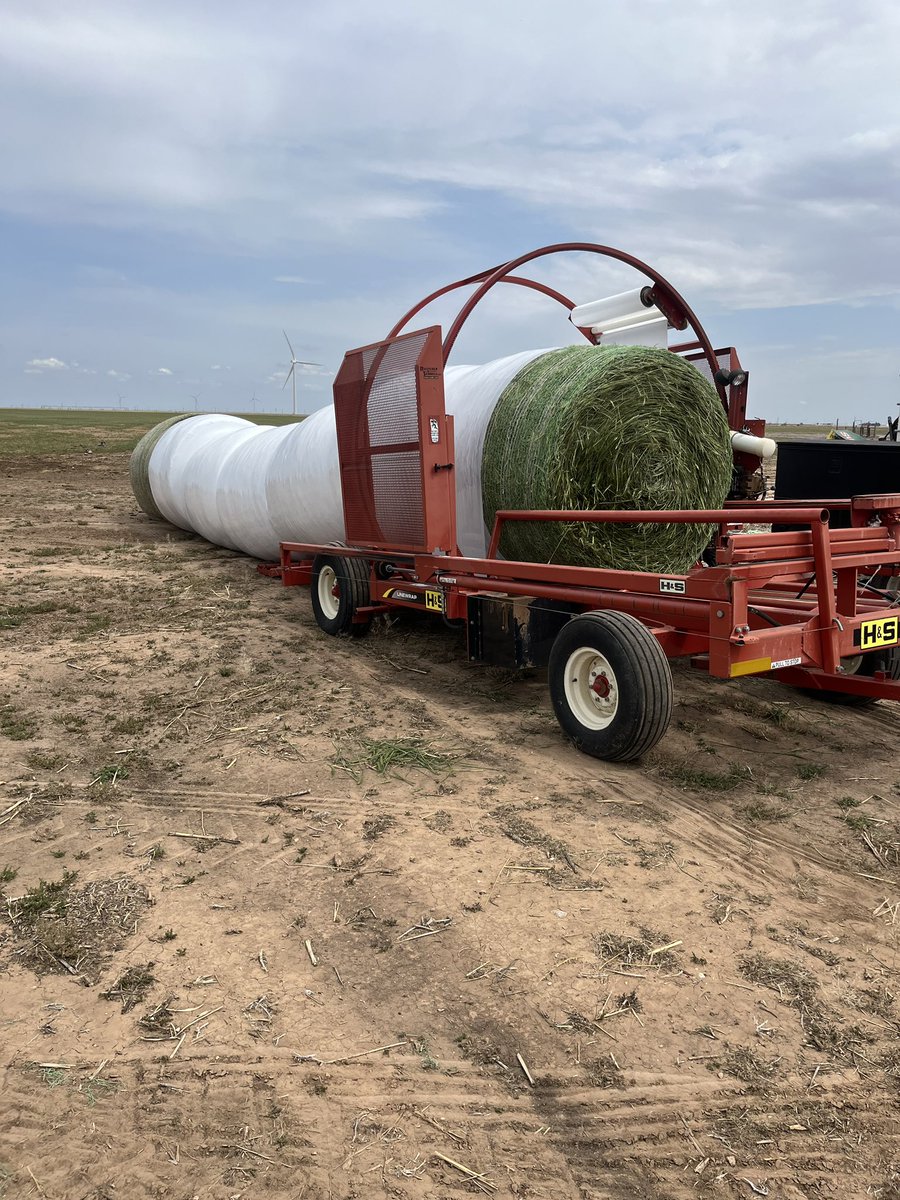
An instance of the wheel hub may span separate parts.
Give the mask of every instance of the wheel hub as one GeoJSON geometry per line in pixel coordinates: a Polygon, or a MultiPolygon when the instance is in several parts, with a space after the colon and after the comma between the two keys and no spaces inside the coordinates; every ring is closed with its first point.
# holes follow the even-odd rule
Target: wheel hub
{"type": "Polygon", "coordinates": [[[340,612],[341,593],[340,584],[335,570],[328,564],[323,564],[319,572],[317,590],[320,607],[326,619],[335,620],[340,612]]]}
{"type": "Polygon", "coordinates": [[[606,675],[602,673],[594,677],[590,685],[593,692],[600,698],[605,698],[609,696],[611,688],[609,681],[606,675]]]}
{"type": "Polygon", "coordinates": [[[619,696],[617,679],[611,664],[607,658],[593,647],[585,646],[577,649],[570,655],[566,670],[565,692],[572,714],[586,727],[593,730],[605,729],[615,719],[619,705],[619,696]]]}

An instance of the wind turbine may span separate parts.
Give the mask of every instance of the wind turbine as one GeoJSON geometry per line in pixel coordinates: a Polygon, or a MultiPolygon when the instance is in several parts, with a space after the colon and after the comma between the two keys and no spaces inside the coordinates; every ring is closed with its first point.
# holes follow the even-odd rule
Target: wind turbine
{"type": "Polygon", "coordinates": [[[193,399],[195,411],[197,411],[199,402],[200,394],[189,394],[190,398],[193,399]]]}
{"type": "Polygon", "coordinates": [[[289,371],[282,386],[283,391],[290,379],[292,386],[292,414],[296,415],[297,411],[296,400],[296,374],[295,369],[297,365],[321,366],[321,364],[297,359],[295,353],[285,330],[283,332],[291,354],[291,359],[289,371]]]}

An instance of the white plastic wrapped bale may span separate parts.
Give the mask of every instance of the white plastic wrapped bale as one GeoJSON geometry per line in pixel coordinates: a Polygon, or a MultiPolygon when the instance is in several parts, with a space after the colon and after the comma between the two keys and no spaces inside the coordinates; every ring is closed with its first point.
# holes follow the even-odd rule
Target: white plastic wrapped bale
{"type": "Polygon", "coordinates": [[[266,484],[273,458],[294,427],[249,425],[250,433],[235,446],[219,473],[216,486],[218,517],[222,528],[235,547],[253,557],[268,560],[277,559],[279,554],[279,538],[273,526],[269,511],[266,484]]]}
{"type": "MultiPolygon", "coordinates": [[[[229,415],[196,415],[171,425],[155,440],[145,468],[143,444],[157,435],[153,429],[134,451],[132,476],[139,478],[144,468],[153,502],[165,519],[214,543],[263,559],[278,559],[280,541],[304,541],[324,544],[345,539],[344,521],[334,409],[329,405],[296,424],[274,427],[258,425],[229,415]]],[[[483,445],[489,420],[503,391],[524,366],[547,351],[531,350],[483,365],[450,367],[445,374],[445,409],[454,417],[458,539],[462,552],[476,557],[485,554],[489,538],[483,512],[481,478],[483,445]]],[[[135,494],[146,511],[155,516],[137,481],[133,482],[135,494]]]]}
{"type": "Polygon", "coordinates": [[[278,444],[271,457],[265,479],[265,492],[269,519],[279,541],[306,541],[324,544],[344,540],[344,518],[334,408],[329,406],[315,412],[299,424],[287,426],[287,436],[278,444]]]}
{"type": "MultiPolygon", "coordinates": [[[[197,532],[191,521],[187,506],[187,488],[196,455],[210,442],[226,431],[247,424],[237,418],[225,415],[205,415],[192,417],[170,427],[157,441],[147,464],[148,479],[154,502],[166,520],[186,530],[197,532]]],[[[133,455],[138,456],[143,448],[140,442],[133,455]]],[[[146,436],[152,438],[154,430],[146,436]]]]}
{"type": "Polygon", "coordinates": [[[213,544],[246,551],[250,538],[246,512],[258,505],[262,480],[252,471],[232,470],[234,456],[242,448],[256,440],[264,430],[234,417],[229,426],[207,436],[204,444],[195,451],[190,460],[190,469],[185,473],[184,492],[184,505],[189,527],[213,544]],[[246,508],[239,523],[228,519],[222,507],[225,495],[234,493],[235,487],[239,488],[246,508]]]}

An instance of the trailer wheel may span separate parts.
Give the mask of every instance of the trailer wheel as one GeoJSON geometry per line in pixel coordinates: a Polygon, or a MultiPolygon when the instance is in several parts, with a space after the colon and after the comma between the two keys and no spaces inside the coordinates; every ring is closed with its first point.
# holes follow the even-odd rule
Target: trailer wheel
{"type": "Polygon", "coordinates": [[[668,660],[657,640],[639,620],[625,613],[599,611],[573,617],[558,634],[549,653],[548,676],[550,696],[559,724],[580,751],[611,761],[628,761],[638,758],[657,744],[669,725],[673,703],[673,686],[668,660]]]}
{"type": "Polygon", "coordinates": [[[368,631],[372,620],[354,623],[353,618],[359,608],[370,604],[369,569],[367,560],[357,558],[319,555],[314,559],[311,581],[311,601],[316,622],[323,631],[334,636],[364,636],[368,631]]]}
{"type": "MultiPolygon", "coordinates": [[[[900,648],[896,646],[841,660],[847,675],[872,676],[877,671],[883,671],[889,680],[900,680],[900,648]]],[[[802,689],[806,695],[834,705],[859,708],[871,707],[878,702],[876,698],[839,692],[833,692],[817,689],[802,689]]]]}

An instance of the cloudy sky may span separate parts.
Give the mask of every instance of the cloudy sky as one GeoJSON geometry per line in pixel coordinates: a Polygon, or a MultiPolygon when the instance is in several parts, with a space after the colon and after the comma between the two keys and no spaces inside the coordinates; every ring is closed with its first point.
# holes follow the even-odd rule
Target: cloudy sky
{"type": "MultiPolygon", "coordinates": [[[[900,6],[891,0],[755,0],[552,2],[545,0],[459,0],[444,6],[389,0],[370,2],[134,0],[0,0],[0,234],[4,284],[0,297],[0,405],[57,403],[173,409],[283,410],[287,328],[298,357],[317,362],[300,376],[299,408],[308,411],[330,400],[330,379],[345,349],[382,337],[405,307],[436,286],[546,243],[579,238],[619,246],[653,262],[687,296],[717,345],[735,344],[751,374],[751,411],[770,420],[884,417],[900,399],[900,6]]],[[[462,363],[571,339],[561,308],[508,288],[473,319],[453,358],[462,363]]],[[[639,278],[592,258],[567,256],[542,267],[543,277],[582,302],[640,283],[639,278]]]]}

